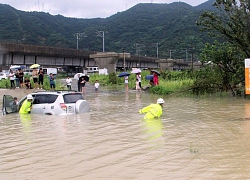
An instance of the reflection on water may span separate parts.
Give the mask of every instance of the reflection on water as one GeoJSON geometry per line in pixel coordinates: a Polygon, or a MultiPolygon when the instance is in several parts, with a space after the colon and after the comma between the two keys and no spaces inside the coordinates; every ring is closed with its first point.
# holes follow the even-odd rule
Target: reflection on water
{"type": "Polygon", "coordinates": [[[250,102],[245,99],[230,98],[219,99],[173,98],[164,97],[165,103],[162,117],[154,120],[143,120],[143,115],[138,114],[138,110],[157,100],[159,96],[141,92],[131,91],[125,92],[123,87],[119,89],[102,89],[97,93],[88,90],[85,97],[90,103],[92,109],[89,113],[64,116],[25,115],[13,114],[2,116],[0,122],[0,179],[22,180],[31,179],[49,179],[54,180],[71,179],[154,179],[248,179],[250,175],[249,169],[250,149],[250,102]]]}
{"type": "Polygon", "coordinates": [[[164,127],[161,119],[159,118],[155,119],[143,119],[142,122],[142,129],[143,133],[145,136],[146,141],[152,145],[152,148],[158,148],[164,144],[164,138],[162,137],[164,133],[164,127]]]}

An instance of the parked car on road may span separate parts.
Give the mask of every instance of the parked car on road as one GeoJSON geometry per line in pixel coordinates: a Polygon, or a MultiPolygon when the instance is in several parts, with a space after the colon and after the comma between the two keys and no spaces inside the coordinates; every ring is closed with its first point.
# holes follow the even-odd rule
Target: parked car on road
{"type": "Polygon", "coordinates": [[[23,71],[24,75],[30,75],[31,77],[33,70],[34,69],[27,69],[23,71]]]}
{"type": "Polygon", "coordinates": [[[4,73],[0,72],[0,80],[5,79],[9,78],[8,77],[6,73],[4,73]]]}
{"type": "MultiPolygon", "coordinates": [[[[37,114],[54,115],[56,114],[61,115],[65,115],[79,113],[89,112],[90,108],[89,104],[83,97],[82,93],[79,93],[75,91],[37,91],[39,92],[34,92],[28,95],[32,95],[33,99],[32,108],[30,113],[33,114],[37,114]]],[[[13,97],[9,95],[4,95],[3,98],[3,108],[2,110],[3,114],[7,114],[15,112],[11,106],[11,102],[13,102],[13,97]]],[[[16,110],[17,113],[19,111],[23,103],[27,98],[28,94],[19,101],[16,110]]]]}

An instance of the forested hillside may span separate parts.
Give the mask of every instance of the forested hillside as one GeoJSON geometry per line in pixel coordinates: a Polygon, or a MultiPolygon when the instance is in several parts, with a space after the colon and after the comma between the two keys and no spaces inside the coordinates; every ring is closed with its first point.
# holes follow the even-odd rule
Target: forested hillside
{"type": "Polygon", "coordinates": [[[169,4],[139,4],[123,12],[120,12],[107,18],[85,19],[71,18],[67,18],[60,15],[53,16],[47,13],[41,12],[26,12],[15,9],[8,5],[0,4],[0,41],[4,41],[29,44],[51,46],[69,48],[77,48],[76,33],[85,33],[78,41],[78,45],[79,49],[83,49],[97,51],[102,51],[103,45],[103,38],[97,35],[96,31],[104,31],[104,37],[105,51],[120,52],[124,49],[131,54],[139,54],[142,56],[147,56],[156,57],[158,45],[158,52],[159,58],[169,58],[171,53],[171,58],[186,58],[186,49],[190,55],[192,52],[197,55],[204,46],[205,43],[215,41],[204,32],[201,32],[196,24],[201,13],[206,9],[212,9],[213,0],[209,0],[201,5],[194,7],[182,2],[177,2],[169,4]]]}

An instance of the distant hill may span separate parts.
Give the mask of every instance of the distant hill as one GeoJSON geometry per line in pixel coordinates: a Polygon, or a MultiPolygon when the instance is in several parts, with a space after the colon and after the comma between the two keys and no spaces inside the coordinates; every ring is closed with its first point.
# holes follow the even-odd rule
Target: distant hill
{"type": "Polygon", "coordinates": [[[107,18],[82,19],[76,18],[67,18],[60,15],[53,16],[48,13],[40,12],[26,12],[18,10],[8,5],[0,4],[0,41],[6,41],[20,43],[69,48],[76,48],[76,38],[75,33],[83,33],[87,35],[79,38],[78,43],[79,49],[83,49],[97,51],[102,51],[102,42],[103,38],[97,35],[96,31],[104,31],[104,37],[105,51],[120,52],[124,49],[132,54],[139,54],[143,56],[155,57],[158,43],[158,52],[160,58],[169,58],[171,53],[172,58],[186,58],[186,48],[190,54],[192,52],[197,55],[204,46],[205,43],[214,41],[205,32],[201,32],[196,24],[196,22],[203,10],[212,9],[213,0],[209,0],[201,5],[194,7],[182,2],[178,2],[167,4],[151,4],[147,3],[138,4],[127,10],[113,15],[107,18]]]}

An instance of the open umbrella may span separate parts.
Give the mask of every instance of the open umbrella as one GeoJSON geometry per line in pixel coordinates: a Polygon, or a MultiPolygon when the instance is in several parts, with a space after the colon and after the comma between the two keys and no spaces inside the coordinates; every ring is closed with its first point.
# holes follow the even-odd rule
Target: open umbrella
{"type": "Polygon", "coordinates": [[[131,71],[131,73],[136,74],[141,72],[141,70],[139,69],[135,69],[131,71]]]}
{"type": "Polygon", "coordinates": [[[38,64],[34,64],[30,66],[31,69],[40,67],[40,65],[38,64]]]}
{"type": "Polygon", "coordinates": [[[77,73],[74,75],[74,79],[78,80],[80,78],[78,77],[84,76],[86,75],[82,73],[77,73]],[[78,76],[78,75],[79,75],[80,76],[78,76]]]}
{"type": "Polygon", "coordinates": [[[146,75],[145,78],[147,80],[153,80],[153,75],[146,75]]]}
{"type": "Polygon", "coordinates": [[[83,78],[87,83],[89,81],[89,77],[85,75],[86,76],[81,76],[81,78],[83,78]]]}
{"type": "Polygon", "coordinates": [[[151,70],[151,72],[153,72],[157,74],[159,76],[160,76],[160,72],[156,70],[151,70]]]}
{"type": "Polygon", "coordinates": [[[130,74],[126,72],[123,72],[119,74],[118,77],[120,77],[129,76],[130,74]]]}

